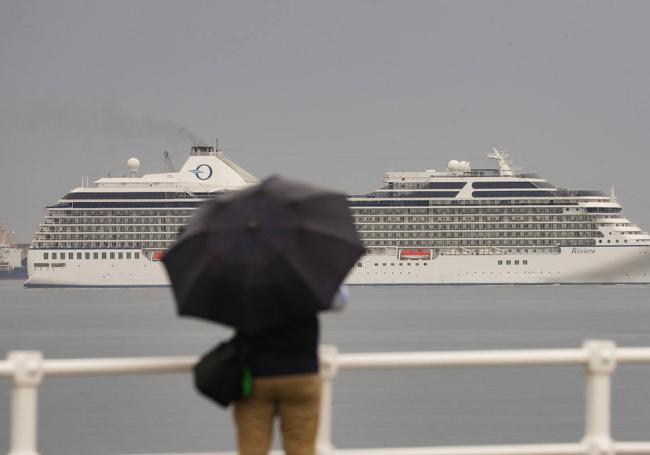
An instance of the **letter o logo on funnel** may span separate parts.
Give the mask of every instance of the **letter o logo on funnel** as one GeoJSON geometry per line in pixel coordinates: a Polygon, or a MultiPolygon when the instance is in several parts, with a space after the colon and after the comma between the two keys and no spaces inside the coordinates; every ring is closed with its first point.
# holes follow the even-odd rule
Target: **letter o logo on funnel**
{"type": "Polygon", "coordinates": [[[200,180],[206,180],[210,179],[213,174],[213,170],[212,170],[211,166],[210,166],[206,164],[200,164],[193,170],[188,171],[192,173],[200,180]]]}

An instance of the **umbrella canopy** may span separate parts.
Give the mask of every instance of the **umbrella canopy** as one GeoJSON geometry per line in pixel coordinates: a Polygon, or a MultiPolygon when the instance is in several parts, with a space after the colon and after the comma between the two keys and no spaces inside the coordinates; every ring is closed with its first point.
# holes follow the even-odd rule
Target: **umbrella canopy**
{"type": "Polygon", "coordinates": [[[173,287],[179,314],[207,319],[225,324],[247,333],[255,333],[328,308],[340,284],[364,250],[353,223],[345,195],[275,176],[244,190],[227,194],[204,205],[163,259],[173,287]]]}

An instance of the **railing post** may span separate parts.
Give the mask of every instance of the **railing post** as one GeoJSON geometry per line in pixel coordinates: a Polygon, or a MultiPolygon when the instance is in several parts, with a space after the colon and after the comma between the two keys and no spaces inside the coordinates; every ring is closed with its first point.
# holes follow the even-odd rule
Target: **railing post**
{"type": "Polygon", "coordinates": [[[335,345],[321,345],[319,352],[320,362],[321,368],[320,372],[321,378],[321,396],[318,433],[316,445],[316,451],[317,455],[329,455],[334,451],[334,447],[332,443],[332,412],[333,390],[333,382],[338,370],[338,365],[337,361],[338,351],[335,345]]]}
{"type": "Polygon", "coordinates": [[[609,340],[588,340],[583,343],[583,348],[588,353],[586,396],[585,435],[583,441],[588,455],[614,455],[613,442],[611,436],[611,377],[616,367],[616,346],[614,342],[609,340]]]}
{"type": "Polygon", "coordinates": [[[37,448],[37,409],[38,387],[43,378],[42,353],[37,351],[12,351],[8,353],[7,360],[12,364],[14,369],[12,379],[11,424],[11,436],[10,447],[8,455],[38,455],[37,448]]]}

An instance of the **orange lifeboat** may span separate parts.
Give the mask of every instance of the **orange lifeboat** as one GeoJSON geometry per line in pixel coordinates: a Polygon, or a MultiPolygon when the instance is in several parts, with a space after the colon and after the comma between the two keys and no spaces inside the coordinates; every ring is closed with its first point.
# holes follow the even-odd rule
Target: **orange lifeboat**
{"type": "Polygon", "coordinates": [[[400,251],[400,259],[431,259],[431,251],[424,249],[404,249],[400,251]]]}
{"type": "Polygon", "coordinates": [[[163,256],[163,252],[161,251],[154,251],[152,254],[152,260],[155,261],[161,261],[163,256]]]}

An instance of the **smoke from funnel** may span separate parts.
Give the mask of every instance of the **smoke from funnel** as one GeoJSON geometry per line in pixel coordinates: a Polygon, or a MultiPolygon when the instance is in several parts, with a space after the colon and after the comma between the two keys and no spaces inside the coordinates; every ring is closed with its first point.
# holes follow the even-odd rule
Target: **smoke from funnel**
{"type": "Polygon", "coordinates": [[[186,128],[185,127],[181,127],[179,128],[178,129],[178,133],[182,136],[190,140],[191,141],[193,146],[201,146],[207,144],[191,132],[186,128]]]}
{"type": "Polygon", "coordinates": [[[36,103],[32,105],[26,104],[19,106],[11,116],[0,113],[0,131],[22,131],[26,133],[48,131],[71,133],[79,137],[91,137],[93,141],[98,139],[107,140],[114,144],[153,140],[163,141],[171,144],[178,143],[195,146],[205,145],[205,142],[188,128],[168,119],[156,116],[140,115],[125,110],[113,104],[97,106],[72,105],[68,102],[49,99],[45,102],[36,103]]]}

